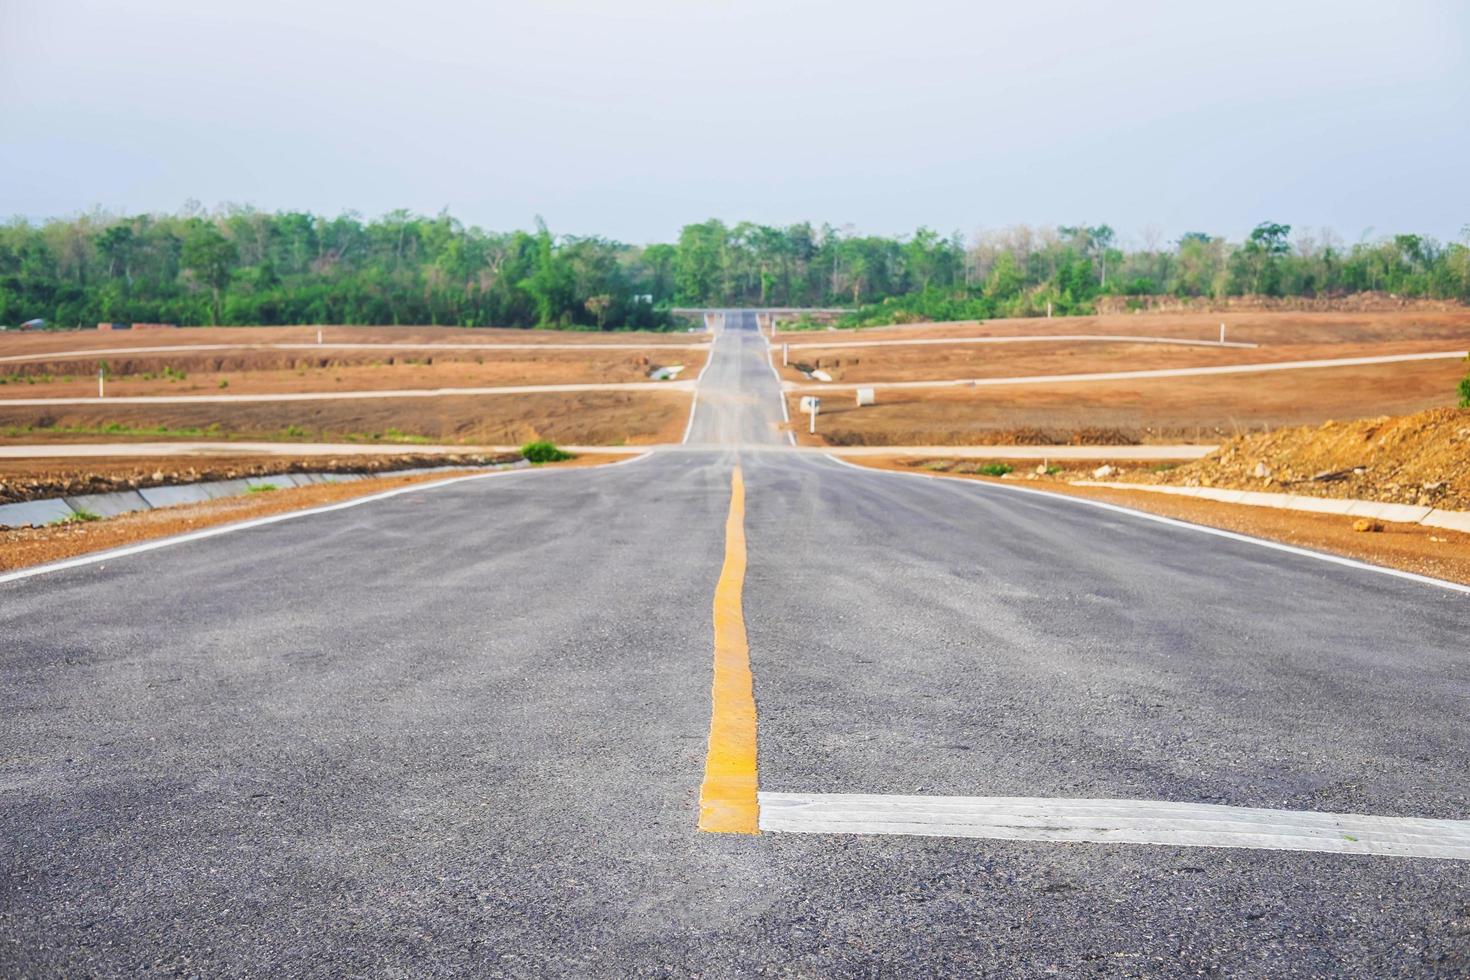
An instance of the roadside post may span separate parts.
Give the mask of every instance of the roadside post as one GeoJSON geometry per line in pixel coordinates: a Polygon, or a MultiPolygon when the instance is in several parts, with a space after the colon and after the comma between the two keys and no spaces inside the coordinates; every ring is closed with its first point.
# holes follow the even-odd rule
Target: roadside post
{"type": "Polygon", "coordinates": [[[101,399],[104,397],[104,389],[105,371],[103,367],[99,366],[98,371],[98,398],[101,399]]]}
{"type": "Polygon", "coordinates": [[[858,407],[869,406],[875,404],[875,389],[870,387],[856,389],[856,403],[858,407]]]}
{"type": "Polygon", "coordinates": [[[1223,345],[1226,341],[1226,326],[1224,322],[1220,322],[1220,330],[1219,343],[1223,345]]]}
{"type": "Polygon", "coordinates": [[[317,334],[317,344],[321,345],[323,341],[323,333],[321,329],[318,329],[317,334]]]}
{"type": "Polygon", "coordinates": [[[782,362],[783,366],[787,366],[789,363],[789,343],[782,343],[782,362]]]}
{"type": "Polygon", "coordinates": [[[809,432],[815,435],[816,429],[816,418],[819,413],[821,401],[819,397],[811,396],[802,396],[800,403],[800,410],[808,413],[810,418],[809,425],[809,432]]]}

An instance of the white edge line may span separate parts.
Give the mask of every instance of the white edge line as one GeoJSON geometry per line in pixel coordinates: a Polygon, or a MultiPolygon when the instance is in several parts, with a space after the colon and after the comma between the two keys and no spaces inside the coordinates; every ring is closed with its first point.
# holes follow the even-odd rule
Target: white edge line
{"type": "MultiPolygon", "coordinates": [[[[518,470],[504,470],[406,486],[333,504],[226,524],[128,546],[0,574],[0,584],[126,557],[155,550],[289,520],[342,510],[414,492],[436,489],[468,481],[515,476],[533,472],[550,473],[558,470],[526,468],[518,470]]],[[[592,467],[569,468],[586,471],[603,470],[641,460],[651,456],[651,451],[627,459],[592,467]]]]}
{"type": "Polygon", "coordinates": [[[1072,496],[1031,488],[922,473],[908,473],[851,463],[827,452],[827,458],[841,465],[868,472],[900,477],[910,477],[939,480],[991,490],[1028,494],[1131,516],[1137,518],[1227,539],[1359,570],[1368,571],[1464,594],[1470,595],[1470,586],[1392,568],[1371,564],[1354,559],[1298,547],[1261,538],[1168,517],[1084,497],[1072,496]]]}
{"type": "MultiPolygon", "coordinates": [[[[785,398],[785,385],[774,363],[774,346],[769,338],[762,335],[765,340],[767,348],[767,358],[768,364],[778,385],[778,399],[784,423],[789,426],[791,421],[788,407],[785,398]]],[[[788,442],[792,447],[797,445],[794,432],[788,429],[785,434],[788,442]]]]}

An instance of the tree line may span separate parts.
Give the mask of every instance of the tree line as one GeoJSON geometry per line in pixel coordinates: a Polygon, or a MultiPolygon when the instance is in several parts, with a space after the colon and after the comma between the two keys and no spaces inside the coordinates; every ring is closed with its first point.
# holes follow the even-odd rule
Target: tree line
{"type": "Polygon", "coordinates": [[[1264,221],[1241,243],[1194,231],[1168,243],[1147,231],[1141,244],[1124,245],[1110,226],[1011,227],[966,238],[922,229],[903,237],[865,236],[827,225],[769,226],[713,220],[684,226],[676,242],[636,246],[599,237],[555,236],[540,222],[533,231],[488,232],[443,214],[431,218],[397,211],[375,220],[234,208],[208,213],[192,206],[175,215],[86,215],[36,224],[18,219],[0,226],[0,325],[37,317],[63,327],[119,321],[233,324],[341,323],[630,329],[668,329],[674,306],[849,306],[848,324],[1089,313],[1100,296],[1320,296],[1375,290],[1407,296],[1470,301],[1470,247],[1417,235],[1395,235],[1347,245],[1328,232],[1292,234],[1292,226],[1264,221]]]}

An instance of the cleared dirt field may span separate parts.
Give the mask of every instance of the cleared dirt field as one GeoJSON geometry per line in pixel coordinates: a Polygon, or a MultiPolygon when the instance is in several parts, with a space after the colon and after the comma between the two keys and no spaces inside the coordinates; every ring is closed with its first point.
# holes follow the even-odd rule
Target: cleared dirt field
{"type": "Polygon", "coordinates": [[[856,383],[1161,369],[1432,352],[1470,349],[1470,310],[1451,312],[1402,312],[1367,314],[1309,313],[1164,314],[1014,320],[875,328],[855,331],[779,333],[776,343],[791,343],[791,364],[781,369],[783,380],[806,382],[796,363],[827,371],[836,383],[856,383]],[[1207,347],[1109,341],[1045,341],[1018,343],[864,347],[842,349],[841,343],[955,338],[1072,335],[1086,334],[1216,341],[1221,321],[1227,324],[1228,341],[1258,344],[1256,348],[1207,347]]]}
{"type": "Polygon", "coordinates": [[[501,387],[520,385],[648,383],[655,369],[683,365],[683,377],[692,379],[706,363],[707,334],[603,333],[427,327],[323,327],[323,345],[316,345],[318,327],[218,328],[110,332],[88,331],[0,335],[0,442],[21,442],[145,438],[152,440],[215,438],[402,443],[518,444],[531,439],[610,445],[678,441],[689,413],[688,392],[598,392],[468,395],[381,401],[348,399],[278,404],[19,406],[6,401],[45,398],[96,398],[98,364],[107,362],[107,397],[222,396],[501,387]],[[247,346],[304,343],[296,348],[247,346]]]}
{"type": "Polygon", "coordinates": [[[1455,387],[1470,367],[1460,361],[1428,361],[1354,367],[1092,383],[879,391],[876,404],[858,409],[851,391],[823,396],[817,438],[806,435],[806,417],[798,414],[798,393],[786,395],[799,440],[806,444],[875,445],[1213,443],[1250,431],[1380,415],[1401,415],[1455,404],[1455,387]]]}
{"type": "Polygon", "coordinates": [[[1219,324],[1227,324],[1227,340],[1262,344],[1293,343],[1371,343],[1408,339],[1442,339],[1470,337],[1470,309],[1444,311],[1405,311],[1334,313],[1266,312],[1214,313],[1151,313],[1082,317],[1024,318],[936,324],[914,324],[831,331],[779,331],[775,343],[799,344],[932,337],[1007,336],[1091,333],[1118,335],[1174,337],[1197,340],[1217,340],[1219,324]]]}
{"type": "Polygon", "coordinates": [[[559,393],[216,404],[104,405],[25,407],[0,405],[0,443],[142,439],[156,441],[171,439],[238,438],[324,442],[399,442],[466,443],[476,445],[520,444],[533,438],[588,445],[629,445],[679,441],[688,418],[690,398],[686,392],[593,392],[559,393]]]}
{"type": "Polygon", "coordinates": [[[320,329],[324,343],[421,344],[487,344],[583,345],[620,344],[695,345],[709,342],[706,334],[679,332],[602,332],[418,326],[309,326],[275,327],[193,327],[167,330],[0,332],[0,357],[62,351],[185,345],[296,343],[315,344],[320,329]]]}
{"type": "MultiPolygon", "coordinates": [[[[655,368],[684,364],[686,376],[694,377],[704,364],[705,352],[527,351],[477,353],[465,351],[418,353],[397,350],[386,354],[361,350],[325,353],[266,351],[110,357],[106,393],[111,396],[272,393],[502,386],[538,384],[646,382],[655,368]]],[[[0,365],[0,403],[9,398],[90,397],[97,395],[96,362],[73,360],[0,365]]]]}

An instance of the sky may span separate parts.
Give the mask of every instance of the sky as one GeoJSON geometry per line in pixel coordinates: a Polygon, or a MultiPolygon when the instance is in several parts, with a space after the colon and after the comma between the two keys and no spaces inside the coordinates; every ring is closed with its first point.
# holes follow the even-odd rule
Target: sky
{"type": "Polygon", "coordinates": [[[40,219],[89,211],[177,211],[188,201],[374,217],[397,208],[451,215],[488,229],[527,227],[540,215],[557,234],[598,234],[630,242],[673,240],[682,225],[712,217],[782,225],[806,220],[876,234],[903,234],[921,226],[968,235],[1013,224],[1111,224],[1126,242],[1199,230],[1238,239],[1260,220],[1333,229],[1347,241],[1409,231],[1455,240],[1470,222],[1470,4],[1462,0],[1233,0],[1229,3],[871,0],[601,0],[278,2],[0,0],[0,215],[40,219]]]}

